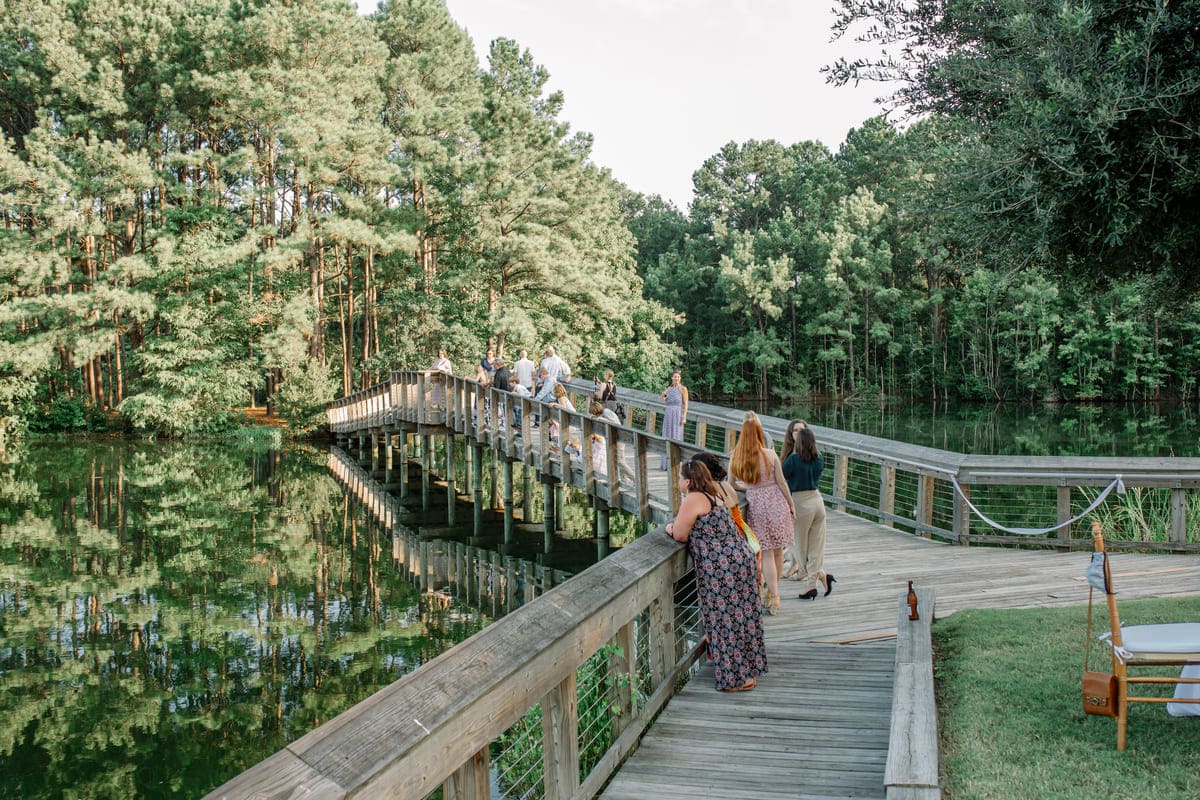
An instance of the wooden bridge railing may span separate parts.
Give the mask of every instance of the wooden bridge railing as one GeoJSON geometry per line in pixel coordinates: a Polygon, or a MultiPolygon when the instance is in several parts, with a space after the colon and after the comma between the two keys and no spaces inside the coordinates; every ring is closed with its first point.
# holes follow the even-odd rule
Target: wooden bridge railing
{"type": "Polygon", "coordinates": [[[490,796],[489,769],[491,745],[533,708],[540,708],[544,796],[549,800],[592,798],[628,753],[697,657],[694,609],[676,594],[676,585],[686,573],[685,550],[661,534],[640,539],[498,621],[213,791],[208,798],[283,797],[329,798],[374,797],[420,800],[441,786],[444,800],[482,800],[490,796]],[[597,655],[606,663],[608,699],[599,706],[610,715],[610,745],[580,778],[580,669],[597,655]]]}
{"type": "MultiPolygon", "coordinates": [[[[1072,536],[1073,526],[1064,524],[1119,475],[1144,519],[1150,507],[1159,519],[1146,522],[1157,534],[1154,541],[1113,541],[1114,547],[1148,547],[1176,551],[1200,551],[1198,535],[1189,533],[1189,507],[1200,502],[1200,458],[1029,457],[972,455],[892,441],[813,425],[827,465],[822,487],[827,504],[875,519],[882,524],[958,543],[1010,543],[1087,549],[1091,539],[1072,536]],[[967,507],[968,498],[1004,525],[1023,527],[1061,527],[1047,535],[1018,537],[988,530],[967,507]]],[[[678,462],[705,448],[723,454],[732,449],[745,412],[692,401],[683,440],[667,440],[660,436],[664,404],[659,396],[622,387],[618,392],[626,414],[623,427],[590,418],[585,407],[595,385],[589,381],[567,382],[579,413],[570,413],[483,387],[466,378],[423,372],[398,372],[387,382],[329,404],[330,430],[337,435],[361,435],[409,426],[437,427],[470,436],[506,458],[537,464],[545,476],[570,483],[649,522],[665,522],[678,505],[674,480],[668,479],[657,497],[651,490],[654,455],[668,459],[672,476],[678,462]],[[501,415],[512,404],[519,406],[527,420],[532,412],[556,418],[563,430],[579,431],[582,457],[563,459],[543,427],[539,436],[519,437],[501,415]],[[593,470],[590,433],[600,433],[606,446],[605,470],[593,470]],[[630,472],[619,469],[622,452],[630,472]]],[[[762,414],[763,427],[779,448],[788,421],[762,414]]]]}

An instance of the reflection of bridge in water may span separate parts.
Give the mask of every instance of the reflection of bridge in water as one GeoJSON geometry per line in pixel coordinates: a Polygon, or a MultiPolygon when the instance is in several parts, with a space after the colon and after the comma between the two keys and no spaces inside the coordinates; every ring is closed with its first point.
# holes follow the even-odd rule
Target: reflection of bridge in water
{"type": "MultiPolygon", "coordinates": [[[[1172,550],[1178,555],[1121,554],[1113,559],[1124,598],[1200,593],[1200,540],[1188,518],[1200,483],[1200,459],[1004,457],[956,453],[814,427],[828,464],[821,489],[831,510],[827,563],[839,578],[832,598],[785,602],[781,615],[766,619],[769,672],[754,691],[725,697],[712,691],[708,666],[688,682],[698,660],[685,592],[689,572],[684,550],[661,535],[643,536],[307,735],[214,792],[212,796],[385,796],[421,800],[440,788],[445,800],[489,798],[493,772],[508,794],[557,800],[724,797],[939,797],[937,733],[928,638],[931,618],[969,607],[1017,608],[1085,603],[1083,572],[1091,539],[1073,519],[1119,474],[1130,491],[1097,510],[1102,519],[1126,525],[1112,548],[1172,550]],[[908,578],[918,582],[923,612],[919,624],[900,623],[896,606],[908,578]],[[1047,534],[1016,538],[974,520],[968,500],[1006,527],[1053,527],[1047,534]],[[971,545],[1037,545],[1043,552],[971,545]]],[[[543,486],[545,532],[555,530],[557,487],[572,484],[593,499],[598,534],[608,531],[608,510],[621,508],[652,524],[670,519],[679,500],[673,479],[678,463],[703,449],[728,453],[743,419],[741,412],[692,402],[683,442],[660,437],[662,402],[654,395],[621,389],[626,418],[618,425],[485,389],[464,378],[427,373],[395,373],[389,381],[330,404],[330,430],[389,481],[393,467],[407,471],[410,446],[429,459],[432,437],[444,437],[448,454],[460,446],[472,453],[468,489],[480,498],[484,449],[502,461],[505,526],[512,525],[514,463],[543,486]],[[513,405],[544,424],[517,432],[509,415],[513,405]],[[577,455],[565,448],[563,432],[581,437],[577,455]]],[[[765,429],[778,443],[786,421],[763,417],[765,429]]],[[[592,387],[576,383],[570,386],[578,408],[592,387]]]]}
{"type": "MultiPolygon", "coordinates": [[[[329,454],[329,470],[343,485],[347,491],[391,537],[393,562],[423,594],[423,602],[433,605],[449,603],[451,597],[496,617],[509,613],[569,578],[573,573],[503,552],[505,541],[493,536],[487,546],[472,543],[486,541],[483,526],[451,528],[443,525],[404,524],[416,515],[339,448],[332,447],[329,454]],[[468,541],[449,537],[456,533],[461,536],[473,534],[468,541]]],[[[428,487],[430,475],[422,475],[422,483],[428,487]]],[[[437,519],[426,515],[420,520],[437,519]]],[[[476,516],[477,522],[482,523],[482,516],[476,516]]]]}

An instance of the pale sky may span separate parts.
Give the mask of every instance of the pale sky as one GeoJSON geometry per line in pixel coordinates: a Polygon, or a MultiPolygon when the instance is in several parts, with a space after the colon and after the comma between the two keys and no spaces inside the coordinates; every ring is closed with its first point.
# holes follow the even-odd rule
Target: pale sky
{"type": "MultiPolygon", "coordinates": [[[[549,89],[562,91],[566,102],[560,119],[594,136],[593,162],[633,189],[646,194],[658,193],[685,211],[692,196],[692,174],[726,143],[773,139],[785,144],[817,139],[835,152],[849,130],[882,110],[873,102],[889,88],[875,83],[837,88],[826,84],[819,68],[844,54],[872,54],[849,42],[830,43],[833,0],[446,0],[452,18],[469,33],[484,68],[490,42],[499,36],[513,39],[550,73],[549,89]]],[[[355,0],[363,12],[373,11],[377,0],[355,0]]]]}

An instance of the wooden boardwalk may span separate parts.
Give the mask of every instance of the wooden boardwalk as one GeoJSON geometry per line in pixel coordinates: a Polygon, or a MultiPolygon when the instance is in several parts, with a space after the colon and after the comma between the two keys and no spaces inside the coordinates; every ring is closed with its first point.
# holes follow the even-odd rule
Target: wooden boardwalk
{"type": "MultiPolygon", "coordinates": [[[[935,589],[938,618],[964,608],[1018,608],[1082,604],[1088,597],[1082,577],[1088,554],[951,546],[902,533],[849,515],[830,511],[825,567],[838,578],[831,596],[801,602],[787,580],[781,614],[766,619],[769,672],[752,692],[725,695],[713,690],[711,668],[705,668],[674,697],[600,797],[608,800],[693,800],[704,797],[751,800],[850,798],[883,798],[892,696],[897,601],[907,580],[935,589]]],[[[1124,599],[1200,594],[1200,556],[1124,554],[1113,555],[1114,577],[1124,599]]]]}

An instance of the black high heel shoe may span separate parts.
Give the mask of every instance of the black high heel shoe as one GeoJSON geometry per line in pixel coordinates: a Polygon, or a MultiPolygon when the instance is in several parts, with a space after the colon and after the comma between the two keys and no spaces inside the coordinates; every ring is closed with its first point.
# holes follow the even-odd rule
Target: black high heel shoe
{"type": "MultiPolygon", "coordinates": [[[[837,581],[832,574],[826,573],[826,589],[823,596],[828,596],[832,590],[832,584],[837,581]]],[[[814,592],[817,590],[813,590],[814,592]]]]}
{"type": "Polygon", "coordinates": [[[818,590],[814,588],[804,593],[798,595],[798,599],[805,600],[811,600],[816,599],[818,594],[818,590]]]}

